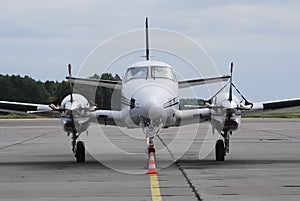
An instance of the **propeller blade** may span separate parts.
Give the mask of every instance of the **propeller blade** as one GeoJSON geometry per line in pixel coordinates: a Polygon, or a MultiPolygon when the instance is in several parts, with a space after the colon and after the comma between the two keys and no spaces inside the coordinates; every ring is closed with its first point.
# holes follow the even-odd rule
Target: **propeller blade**
{"type": "Polygon", "coordinates": [[[73,113],[72,109],[70,112],[70,116],[72,123],[72,128],[74,133],[77,133],[77,128],[76,130],[75,122],[73,114],[73,113]]]}
{"type": "MultiPolygon", "coordinates": [[[[71,81],[71,79],[70,80],[69,78],[70,92],[71,90],[70,98],[70,102],[73,103],[73,87],[71,81]]],[[[71,64],[68,64],[68,69],[69,77],[71,78],[72,76],[72,68],[71,64]]]]}
{"type": "Polygon", "coordinates": [[[233,67],[233,62],[231,62],[231,66],[230,73],[231,73],[230,77],[230,81],[229,96],[229,101],[232,101],[232,81],[233,67]]]}
{"type": "Polygon", "coordinates": [[[204,102],[208,102],[210,105],[212,103],[212,99],[218,95],[224,88],[228,86],[229,82],[225,85],[219,90],[209,99],[204,102]]]}
{"type": "Polygon", "coordinates": [[[234,84],[233,82],[232,85],[235,89],[237,92],[242,98],[245,102],[245,105],[251,105],[252,104],[253,106],[253,103],[252,103],[245,98],[234,84]]]}
{"type": "Polygon", "coordinates": [[[72,69],[71,64],[68,64],[68,71],[70,78],[71,76],[71,71],[72,69]]]}

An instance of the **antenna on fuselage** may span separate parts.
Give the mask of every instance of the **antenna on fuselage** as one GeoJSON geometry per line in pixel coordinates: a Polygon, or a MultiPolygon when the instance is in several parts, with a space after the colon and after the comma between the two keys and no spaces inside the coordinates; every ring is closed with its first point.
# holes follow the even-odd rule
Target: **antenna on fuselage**
{"type": "Polygon", "coordinates": [[[146,60],[149,60],[150,55],[149,48],[149,43],[148,28],[148,17],[146,17],[145,25],[146,29],[146,60]]]}

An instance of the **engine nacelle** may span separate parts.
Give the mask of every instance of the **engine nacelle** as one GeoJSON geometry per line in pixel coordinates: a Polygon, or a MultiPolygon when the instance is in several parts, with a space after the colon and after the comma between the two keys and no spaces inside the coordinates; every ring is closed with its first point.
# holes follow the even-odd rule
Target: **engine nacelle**
{"type": "Polygon", "coordinates": [[[72,94],[72,95],[73,100],[71,100],[71,95],[66,96],[61,103],[60,109],[61,108],[62,110],[61,121],[65,132],[70,133],[81,133],[87,130],[90,124],[90,112],[92,109],[87,99],[83,96],[79,94],[72,94]]]}
{"type": "Polygon", "coordinates": [[[89,109],[90,107],[90,105],[87,99],[83,96],[79,94],[72,94],[73,98],[73,102],[71,104],[71,95],[67,95],[62,101],[60,106],[62,110],[63,109],[69,110],[80,109],[89,109]]]}
{"type": "Polygon", "coordinates": [[[211,125],[220,132],[223,131],[232,131],[237,130],[240,124],[241,118],[240,114],[232,117],[228,120],[226,116],[227,115],[212,115],[211,118],[211,125]]]}

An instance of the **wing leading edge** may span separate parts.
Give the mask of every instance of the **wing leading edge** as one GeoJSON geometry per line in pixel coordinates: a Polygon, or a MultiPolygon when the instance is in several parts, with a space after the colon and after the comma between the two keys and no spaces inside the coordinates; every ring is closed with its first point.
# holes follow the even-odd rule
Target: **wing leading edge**
{"type": "Polygon", "coordinates": [[[41,104],[26,103],[16,102],[4,101],[0,101],[0,111],[6,112],[10,112],[22,114],[35,114],[48,116],[53,117],[55,117],[59,116],[60,113],[57,111],[53,110],[49,105],[41,104]]]}
{"type": "Polygon", "coordinates": [[[264,102],[253,103],[253,107],[248,110],[243,111],[244,114],[251,113],[251,114],[256,113],[266,112],[280,109],[293,108],[300,108],[300,99],[287,99],[283,100],[280,100],[264,102]]]}

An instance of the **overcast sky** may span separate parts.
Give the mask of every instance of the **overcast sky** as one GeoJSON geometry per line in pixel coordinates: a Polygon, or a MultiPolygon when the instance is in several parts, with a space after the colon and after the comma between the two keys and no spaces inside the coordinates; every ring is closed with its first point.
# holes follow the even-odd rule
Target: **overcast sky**
{"type": "Polygon", "coordinates": [[[146,1],[135,0],[131,1],[69,0],[33,1],[1,0],[0,5],[0,74],[13,74],[28,75],[35,79],[44,80],[63,80],[67,72],[66,67],[68,63],[73,63],[75,73],[87,56],[97,45],[111,37],[130,30],[143,28],[146,15],[150,18],[150,26],[154,28],[162,28],[178,32],[187,36],[199,43],[209,54],[217,66],[221,74],[227,74],[229,69],[229,63],[234,60],[235,64],[234,80],[236,84],[248,99],[258,101],[300,97],[300,1],[201,1],[197,0],[185,1],[178,0],[168,1],[160,1],[156,0],[146,1]]]}

